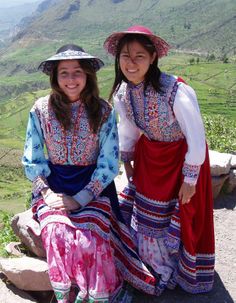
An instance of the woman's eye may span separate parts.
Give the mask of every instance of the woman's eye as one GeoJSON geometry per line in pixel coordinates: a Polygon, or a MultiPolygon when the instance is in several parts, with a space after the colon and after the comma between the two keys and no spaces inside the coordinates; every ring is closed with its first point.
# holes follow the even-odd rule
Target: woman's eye
{"type": "Polygon", "coordinates": [[[66,72],[62,72],[58,74],[63,77],[67,76],[67,73],[66,72]]]}

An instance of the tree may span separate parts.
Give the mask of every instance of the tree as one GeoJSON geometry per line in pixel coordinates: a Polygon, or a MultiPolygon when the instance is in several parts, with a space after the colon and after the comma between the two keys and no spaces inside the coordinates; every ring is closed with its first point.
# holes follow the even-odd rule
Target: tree
{"type": "Polygon", "coordinates": [[[229,60],[226,54],[223,54],[222,59],[223,63],[228,63],[229,61],[229,60]]]}
{"type": "Polygon", "coordinates": [[[192,66],[195,62],[195,59],[194,58],[190,58],[189,62],[192,66]]]}
{"type": "Polygon", "coordinates": [[[210,61],[214,61],[215,59],[215,55],[214,54],[210,54],[210,56],[208,53],[207,58],[208,63],[210,61]]]}

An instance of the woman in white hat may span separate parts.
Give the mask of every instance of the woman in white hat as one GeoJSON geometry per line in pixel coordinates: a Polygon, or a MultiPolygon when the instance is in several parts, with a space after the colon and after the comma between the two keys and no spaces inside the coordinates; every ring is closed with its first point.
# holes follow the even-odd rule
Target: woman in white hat
{"type": "Polygon", "coordinates": [[[118,138],[115,114],[110,104],[100,98],[97,84],[96,73],[104,64],[101,60],[87,53],[77,45],[65,45],[58,50],[56,54],[40,64],[39,69],[50,76],[51,91],[50,95],[38,99],[30,111],[23,159],[26,175],[33,183],[32,208],[35,219],[39,221],[41,229],[41,235],[46,252],[50,279],[57,301],[61,303],[84,302],[109,302],[117,293],[121,287],[122,281],[115,267],[113,253],[110,240],[110,226],[111,208],[116,211],[118,202],[113,180],[118,173],[118,138]]]}
{"type": "Polygon", "coordinates": [[[166,287],[173,288],[178,284],[185,290],[191,293],[198,293],[210,291],[213,285],[214,275],[214,248],[213,205],[208,150],[206,145],[204,128],[195,92],[191,87],[178,77],[162,73],[158,67],[158,59],[167,54],[169,46],[163,39],[152,33],[150,29],[143,26],[138,25],[131,27],[124,31],[113,33],[106,39],[104,46],[107,51],[115,57],[115,81],[109,98],[114,98],[115,107],[121,119],[118,126],[121,155],[129,182],[128,185],[120,195],[119,200],[121,209],[137,245],[139,254],[145,264],[151,267],[155,282],[152,281],[152,294],[160,295],[166,287]]]}

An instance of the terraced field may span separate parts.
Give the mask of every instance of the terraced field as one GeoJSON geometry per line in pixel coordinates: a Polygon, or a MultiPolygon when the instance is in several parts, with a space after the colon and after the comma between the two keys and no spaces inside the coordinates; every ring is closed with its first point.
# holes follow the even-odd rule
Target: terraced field
{"type": "MultiPolygon", "coordinates": [[[[0,209],[8,210],[14,213],[24,209],[25,202],[29,196],[31,188],[31,184],[25,179],[23,170],[20,161],[23,151],[24,141],[28,115],[30,109],[36,99],[49,93],[49,89],[33,92],[26,92],[6,102],[0,104],[0,202],[0,209]]],[[[220,115],[227,119],[229,125],[235,123],[236,119],[236,65],[234,62],[225,64],[221,62],[207,62],[204,59],[182,54],[176,55],[172,54],[160,62],[160,67],[162,71],[180,76],[196,90],[202,114],[209,116],[214,122],[214,115],[220,115]],[[191,59],[194,59],[194,64],[190,64],[191,59]]],[[[113,81],[114,70],[114,66],[107,66],[98,73],[99,84],[102,97],[107,98],[113,81]]],[[[231,144],[236,144],[235,139],[231,144]]],[[[208,135],[212,137],[212,132],[208,135]]]]}

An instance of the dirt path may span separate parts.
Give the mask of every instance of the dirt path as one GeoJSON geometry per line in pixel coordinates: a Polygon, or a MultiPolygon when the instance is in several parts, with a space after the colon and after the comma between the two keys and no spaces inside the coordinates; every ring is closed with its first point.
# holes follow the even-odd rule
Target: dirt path
{"type": "Polygon", "coordinates": [[[232,195],[220,195],[215,201],[214,217],[215,225],[216,251],[216,267],[214,287],[210,293],[197,295],[191,295],[178,288],[172,291],[167,290],[159,297],[153,297],[142,294],[134,290],[135,295],[132,303],[232,303],[236,302],[236,207],[236,190],[232,195]]]}

